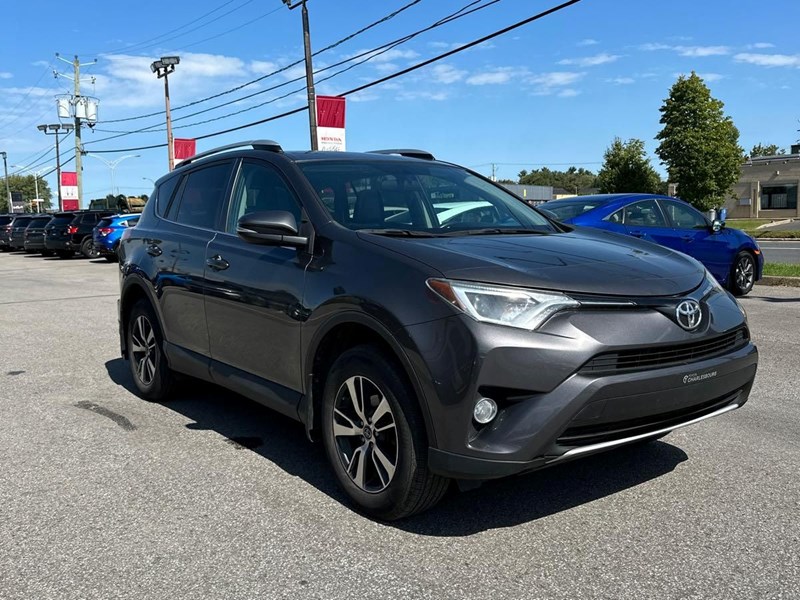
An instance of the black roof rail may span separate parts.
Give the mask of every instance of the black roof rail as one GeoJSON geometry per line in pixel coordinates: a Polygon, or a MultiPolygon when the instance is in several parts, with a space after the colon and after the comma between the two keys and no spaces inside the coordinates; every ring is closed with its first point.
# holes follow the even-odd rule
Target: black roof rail
{"type": "Polygon", "coordinates": [[[415,149],[385,149],[383,150],[376,150],[370,151],[370,153],[385,154],[398,155],[406,157],[414,158],[433,161],[435,158],[431,153],[423,150],[415,149]]]}
{"type": "Polygon", "coordinates": [[[279,153],[283,152],[282,148],[277,142],[270,140],[253,140],[230,144],[222,146],[205,151],[183,160],[176,166],[176,169],[202,158],[206,157],[229,150],[246,147],[251,147],[256,150],[261,150],[279,153]]]}

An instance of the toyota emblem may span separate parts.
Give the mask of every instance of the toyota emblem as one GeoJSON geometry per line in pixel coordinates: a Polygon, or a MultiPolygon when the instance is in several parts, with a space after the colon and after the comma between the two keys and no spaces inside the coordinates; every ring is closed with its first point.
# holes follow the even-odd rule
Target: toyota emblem
{"type": "Polygon", "coordinates": [[[688,331],[696,329],[699,325],[702,319],[702,311],[698,302],[694,300],[684,300],[676,307],[676,319],[678,324],[684,329],[688,331]]]}

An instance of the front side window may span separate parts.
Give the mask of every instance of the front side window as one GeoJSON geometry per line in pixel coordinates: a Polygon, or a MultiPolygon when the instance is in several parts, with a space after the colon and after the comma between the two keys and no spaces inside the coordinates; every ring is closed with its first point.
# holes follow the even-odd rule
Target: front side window
{"type": "Polygon", "coordinates": [[[176,211],[170,206],[168,219],[174,212],[174,220],[180,224],[212,230],[215,226],[220,208],[223,203],[230,173],[230,162],[225,162],[212,165],[192,172],[187,175],[179,195],[173,200],[173,204],[177,203],[176,211]]]}
{"type": "Polygon", "coordinates": [[[238,176],[226,225],[226,231],[235,235],[238,221],[242,216],[250,213],[266,211],[285,211],[293,214],[297,223],[301,221],[301,208],[285,182],[275,169],[267,165],[245,161],[242,165],[238,176]]]}
{"type": "Polygon", "coordinates": [[[677,228],[686,229],[704,229],[708,227],[708,223],[703,215],[693,208],[687,205],[671,201],[662,201],[662,206],[667,214],[673,226],[677,228]]]}
{"type": "Polygon", "coordinates": [[[658,205],[655,200],[649,200],[638,202],[625,207],[623,213],[624,225],[632,227],[667,227],[662,213],[658,205]]]}
{"type": "Polygon", "coordinates": [[[442,234],[502,229],[532,229],[544,232],[555,232],[553,225],[539,213],[512,195],[463,169],[447,165],[399,161],[354,161],[348,162],[332,160],[298,164],[331,215],[340,224],[353,230],[398,230],[442,234]]]}
{"type": "Polygon", "coordinates": [[[794,185],[766,186],[761,187],[761,199],[760,209],[797,209],[798,185],[794,185]]]}

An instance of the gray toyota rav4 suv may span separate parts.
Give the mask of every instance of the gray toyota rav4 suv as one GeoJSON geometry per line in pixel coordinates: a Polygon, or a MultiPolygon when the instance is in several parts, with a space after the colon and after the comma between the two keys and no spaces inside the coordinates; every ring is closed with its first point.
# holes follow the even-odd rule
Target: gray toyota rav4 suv
{"type": "Polygon", "coordinates": [[[550,220],[505,189],[471,171],[416,150],[390,150],[365,153],[285,152],[276,142],[256,140],[198,154],[159,180],[137,226],[124,232],[120,248],[121,297],[119,303],[121,345],[140,395],[149,400],[166,400],[175,389],[178,373],[217,383],[303,422],[311,438],[321,440],[337,479],[357,507],[374,517],[397,520],[436,504],[454,480],[466,487],[484,480],[523,473],[626,444],[654,440],[675,429],[732,411],[746,403],[756,373],[757,357],[743,308],[696,260],[664,247],[603,231],[569,227],[550,220]]]}

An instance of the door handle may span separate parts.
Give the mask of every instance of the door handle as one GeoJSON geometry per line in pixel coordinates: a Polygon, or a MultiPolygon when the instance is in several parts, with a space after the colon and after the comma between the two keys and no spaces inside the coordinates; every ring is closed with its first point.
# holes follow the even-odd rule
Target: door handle
{"type": "Polygon", "coordinates": [[[149,244],[146,249],[147,253],[152,256],[156,257],[161,255],[163,251],[162,250],[158,245],[154,244],[149,244]]]}
{"type": "Polygon", "coordinates": [[[632,236],[639,238],[643,238],[645,234],[643,233],[645,232],[637,231],[632,231],[634,232],[630,232],[632,236]]]}
{"type": "Polygon", "coordinates": [[[230,265],[226,260],[219,255],[216,255],[206,260],[206,265],[213,270],[218,271],[227,269],[230,265]]]}

